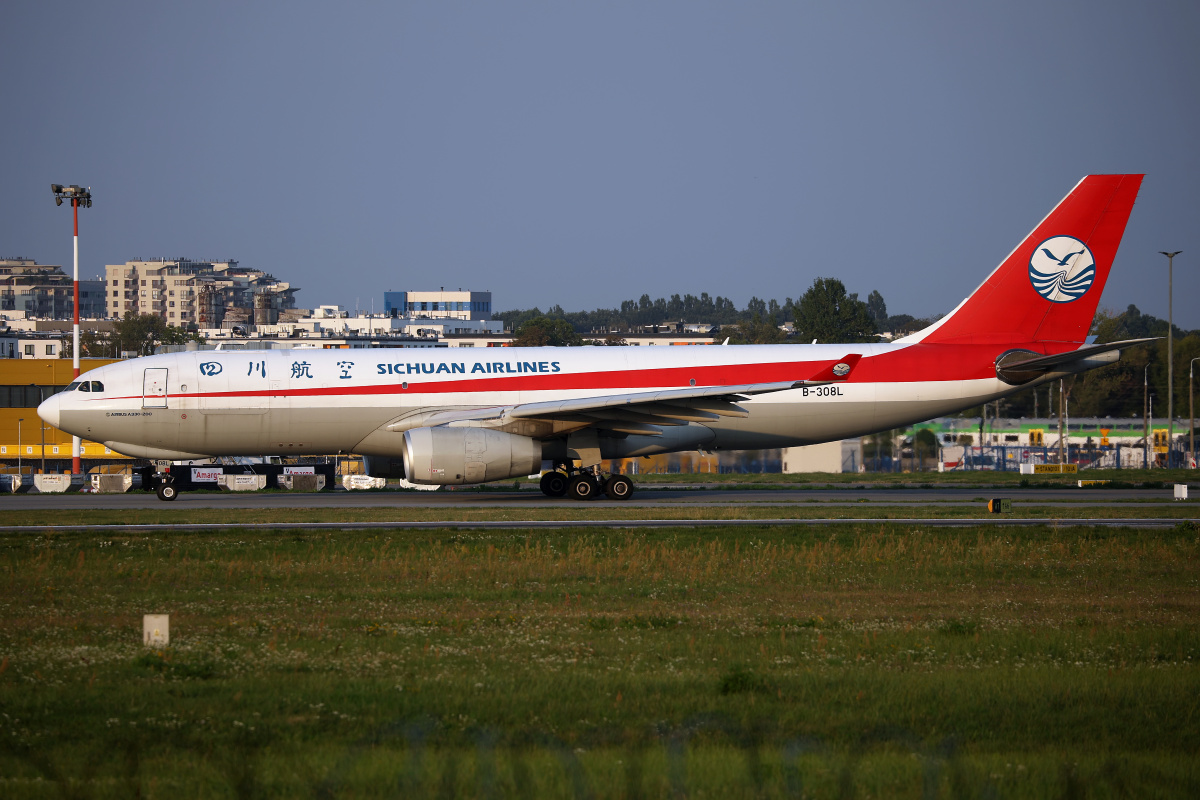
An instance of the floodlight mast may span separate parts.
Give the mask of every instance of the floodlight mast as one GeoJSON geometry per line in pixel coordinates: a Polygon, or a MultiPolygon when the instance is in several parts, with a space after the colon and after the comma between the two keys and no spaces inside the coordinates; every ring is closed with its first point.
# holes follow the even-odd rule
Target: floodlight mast
{"type": "Polygon", "coordinates": [[[1174,416],[1173,407],[1173,325],[1172,303],[1173,287],[1173,258],[1181,253],[1181,251],[1170,252],[1166,251],[1159,252],[1168,258],[1168,432],[1167,466],[1170,467],[1172,449],[1174,444],[1173,429],[1174,416]]]}
{"type": "MultiPolygon", "coordinates": [[[[82,188],[77,185],[64,186],[52,183],[51,188],[55,196],[56,205],[61,206],[64,199],[69,199],[72,205],[74,220],[74,260],[73,283],[73,377],[77,379],[80,373],[80,334],[79,311],[80,306],[79,285],[79,276],[78,207],[84,204],[90,208],[93,202],[90,187],[82,188]]],[[[72,474],[81,474],[80,451],[80,437],[72,436],[72,474]]]]}

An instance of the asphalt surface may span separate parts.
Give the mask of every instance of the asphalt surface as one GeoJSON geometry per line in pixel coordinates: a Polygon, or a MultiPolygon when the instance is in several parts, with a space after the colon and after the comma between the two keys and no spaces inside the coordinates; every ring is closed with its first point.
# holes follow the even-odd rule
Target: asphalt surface
{"type": "MultiPolygon", "coordinates": [[[[464,529],[468,530],[594,528],[619,529],[687,527],[691,528],[764,526],[807,527],[840,524],[898,524],[927,527],[977,527],[981,526],[1026,527],[1053,525],[1057,527],[1098,527],[1171,528],[1187,520],[1176,518],[1132,518],[1110,519],[1058,518],[1053,519],[998,516],[979,519],[964,518],[908,519],[780,519],[734,520],[655,519],[633,520],[516,521],[418,522],[246,523],[90,525],[11,526],[5,529],[10,532],[43,533],[75,531],[137,533],[228,530],[260,530],[267,531],[290,530],[365,530],[464,529]]],[[[1200,523],[1200,517],[1189,521],[1200,523]]]]}
{"type": "MultiPolygon", "coordinates": [[[[629,501],[617,502],[601,499],[589,502],[586,507],[653,508],[708,506],[722,507],[853,506],[977,505],[993,498],[1009,498],[1014,506],[1127,506],[1134,502],[1138,507],[1177,506],[1172,489],[1016,488],[937,487],[928,489],[716,489],[642,488],[629,501]]],[[[57,510],[196,509],[435,508],[459,509],[580,508],[582,503],[564,498],[548,498],[534,488],[520,491],[470,490],[351,492],[338,490],[317,493],[181,492],[173,502],[160,501],[153,492],[132,491],[124,494],[33,494],[0,495],[0,511],[57,510]]],[[[1190,494],[1200,498],[1200,489],[1193,489],[1190,494]]],[[[1200,505],[1200,501],[1191,498],[1186,503],[1200,505]]]]}

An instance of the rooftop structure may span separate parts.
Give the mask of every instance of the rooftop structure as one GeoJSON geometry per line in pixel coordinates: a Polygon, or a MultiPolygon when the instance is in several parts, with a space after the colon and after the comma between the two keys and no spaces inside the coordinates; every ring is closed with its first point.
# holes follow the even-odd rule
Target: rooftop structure
{"type": "MultiPolygon", "coordinates": [[[[200,334],[210,341],[227,338],[258,339],[334,339],[371,337],[404,342],[417,339],[434,341],[451,334],[502,335],[503,323],[498,321],[447,317],[414,317],[360,314],[352,316],[338,306],[322,305],[310,313],[290,313],[273,323],[248,323],[220,328],[200,328],[200,334]]],[[[409,346],[403,343],[394,346],[409,346]]]]}
{"type": "Polygon", "coordinates": [[[393,291],[384,293],[384,306],[385,314],[397,317],[458,319],[465,320],[490,320],[492,297],[490,291],[484,292],[458,290],[449,292],[441,289],[437,291],[393,291]]]}

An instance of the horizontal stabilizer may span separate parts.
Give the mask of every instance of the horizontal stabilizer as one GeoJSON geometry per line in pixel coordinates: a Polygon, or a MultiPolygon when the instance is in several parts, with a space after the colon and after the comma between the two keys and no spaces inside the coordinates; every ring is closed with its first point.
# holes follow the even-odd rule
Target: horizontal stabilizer
{"type": "Polygon", "coordinates": [[[996,364],[997,376],[1006,382],[1012,384],[1024,383],[1042,376],[1046,373],[1086,359],[1154,341],[1159,337],[1137,339],[1120,341],[1088,346],[1058,354],[1041,356],[1027,351],[1010,351],[998,358],[996,364]]]}

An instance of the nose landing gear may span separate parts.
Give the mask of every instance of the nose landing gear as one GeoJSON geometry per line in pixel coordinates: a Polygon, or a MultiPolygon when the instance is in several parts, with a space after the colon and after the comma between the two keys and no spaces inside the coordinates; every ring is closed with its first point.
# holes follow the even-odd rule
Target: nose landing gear
{"type": "Polygon", "coordinates": [[[554,470],[543,475],[540,484],[541,492],[550,497],[561,497],[566,496],[580,501],[597,499],[602,493],[612,500],[627,500],[633,495],[634,485],[626,476],[614,474],[605,475],[596,467],[577,469],[567,464],[556,464],[554,470]]]}

